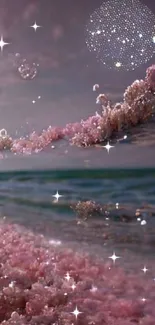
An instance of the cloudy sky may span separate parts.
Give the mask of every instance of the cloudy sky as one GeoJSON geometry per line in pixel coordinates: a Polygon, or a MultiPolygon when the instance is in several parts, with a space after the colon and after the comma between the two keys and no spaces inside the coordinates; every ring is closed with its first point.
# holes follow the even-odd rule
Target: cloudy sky
{"type": "MultiPolygon", "coordinates": [[[[5,46],[0,56],[0,128],[6,128],[12,135],[16,131],[21,135],[33,129],[39,130],[50,125],[64,125],[68,122],[76,121],[86,117],[94,112],[97,108],[95,102],[96,94],[91,90],[94,84],[99,83],[101,92],[107,93],[113,101],[117,100],[121,97],[126,86],[136,79],[140,79],[144,77],[147,66],[155,61],[155,56],[146,66],[142,66],[133,72],[117,72],[106,70],[101,64],[97,63],[96,58],[89,52],[85,43],[84,28],[89,16],[95,9],[101,5],[103,1],[95,0],[0,0],[0,35],[3,35],[4,41],[11,44],[5,46]],[[33,80],[22,80],[12,63],[15,53],[20,53],[22,57],[32,62],[39,63],[38,76],[33,80]],[[43,27],[38,28],[36,32],[28,26],[33,25],[35,21],[43,27]],[[35,105],[31,102],[36,99],[35,105]],[[36,98],[41,95],[41,99],[36,98]]],[[[145,4],[155,13],[155,5],[153,0],[140,0],[145,4]]]]}

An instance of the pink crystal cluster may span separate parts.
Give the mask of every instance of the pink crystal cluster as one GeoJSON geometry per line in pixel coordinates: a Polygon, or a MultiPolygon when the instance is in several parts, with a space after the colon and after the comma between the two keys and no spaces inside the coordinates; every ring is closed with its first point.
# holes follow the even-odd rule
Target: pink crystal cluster
{"type": "Polygon", "coordinates": [[[50,126],[39,135],[38,136],[34,131],[29,137],[12,140],[8,135],[5,139],[0,139],[0,149],[10,149],[12,152],[17,153],[31,154],[33,152],[37,152],[41,151],[53,141],[64,138],[69,138],[72,144],[79,146],[90,146],[104,141],[108,139],[118,132],[128,129],[146,121],[150,118],[154,112],[155,106],[155,65],[153,65],[147,69],[145,80],[137,80],[125,90],[123,101],[114,105],[112,105],[105,94],[100,94],[97,98],[95,102],[101,106],[101,111],[99,115],[96,111],[96,115],[89,117],[86,121],[82,120],[78,123],[67,124],[65,128],[53,128],[50,126]]]}
{"type": "Polygon", "coordinates": [[[153,279],[143,274],[139,267],[139,272],[122,270],[124,269],[115,264],[109,259],[104,261],[98,258],[93,258],[89,254],[77,252],[65,247],[61,248],[53,245],[42,235],[35,234],[29,230],[18,226],[0,222],[0,324],[5,325],[23,325],[27,324],[36,325],[70,325],[74,324],[79,325],[154,325],[155,317],[155,283],[153,279]],[[76,318],[73,312],[77,309],[80,313],[76,318]],[[69,273],[69,279],[65,276],[69,273]]]}

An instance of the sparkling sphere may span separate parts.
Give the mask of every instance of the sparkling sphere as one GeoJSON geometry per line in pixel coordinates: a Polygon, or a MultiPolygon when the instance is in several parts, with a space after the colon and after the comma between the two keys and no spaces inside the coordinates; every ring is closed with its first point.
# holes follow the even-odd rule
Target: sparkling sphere
{"type": "Polygon", "coordinates": [[[155,16],[147,6],[143,4],[138,0],[110,0],[105,2],[89,16],[89,20],[86,25],[85,33],[87,46],[90,52],[94,53],[98,61],[102,62],[107,67],[111,69],[122,70],[120,69],[129,70],[133,70],[143,64],[150,60],[155,52],[155,16]]]}
{"type": "Polygon", "coordinates": [[[35,63],[32,64],[32,65],[28,63],[26,61],[24,62],[18,67],[18,71],[19,71],[21,77],[26,80],[31,80],[35,78],[37,74],[37,67],[35,63]]]}

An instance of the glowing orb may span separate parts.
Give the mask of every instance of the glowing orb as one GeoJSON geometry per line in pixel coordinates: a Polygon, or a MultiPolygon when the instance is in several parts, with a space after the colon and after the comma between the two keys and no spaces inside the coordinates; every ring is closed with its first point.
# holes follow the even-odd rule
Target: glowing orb
{"type": "Polygon", "coordinates": [[[102,62],[106,66],[111,69],[117,69],[133,70],[141,65],[146,63],[153,55],[155,51],[155,16],[146,5],[142,4],[139,0],[110,0],[105,2],[91,14],[85,30],[86,42],[89,51],[94,53],[98,61],[102,62]]]}

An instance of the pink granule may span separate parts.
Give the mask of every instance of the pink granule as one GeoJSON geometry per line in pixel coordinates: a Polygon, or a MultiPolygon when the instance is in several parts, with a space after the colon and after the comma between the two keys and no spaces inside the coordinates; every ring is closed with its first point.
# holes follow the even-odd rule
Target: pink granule
{"type": "Polygon", "coordinates": [[[109,260],[103,260],[91,257],[88,253],[81,253],[65,247],[64,245],[56,246],[42,235],[37,235],[27,229],[15,225],[0,223],[0,324],[11,325],[37,324],[51,325],[70,325],[74,324],[79,325],[155,325],[155,281],[147,276],[139,269],[139,272],[130,272],[117,266],[117,260],[115,265],[109,260]],[[80,313],[76,318],[72,312],[77,308],[80,313]],[[70,276],[70,280],[65,278],[67,272],[70,276]],[[74,291],[72,287],[73,283],[75,286],[74,291]],[[146,298],[145,302],[142,298],[146,298]]]}

